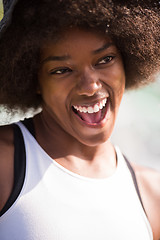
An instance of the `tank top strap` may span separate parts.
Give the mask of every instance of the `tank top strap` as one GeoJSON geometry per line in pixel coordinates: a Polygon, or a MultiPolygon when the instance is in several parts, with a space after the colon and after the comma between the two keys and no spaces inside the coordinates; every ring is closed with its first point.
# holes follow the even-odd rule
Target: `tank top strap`
{"type": "Polygon", "coordinates": [[[21,130],[20,129],[16,124],[13,124],[14,138],[14,181],[13,188],[11,194],[2,210],[0,212],[0,216],[1,216],[10,208],[17,198],[18,197],[21,190],[22,189],[25,177],[26,163],[26,155],[24,141],[21,130]]]}

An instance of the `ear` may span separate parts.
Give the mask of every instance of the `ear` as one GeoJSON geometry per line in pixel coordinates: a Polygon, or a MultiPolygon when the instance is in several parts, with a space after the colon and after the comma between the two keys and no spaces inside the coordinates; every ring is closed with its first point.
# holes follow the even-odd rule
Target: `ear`
{"type": "Polygon", "coordinates": [[[37,94],[41,94],[41,90],[39,82],[37,85],[36,92],[37,94]]]}
{"type": "Polygon", "coordinates": [[[38,85],[36,92],[37,94],[41,94],[41,91],[39,86],[38,85]]]}

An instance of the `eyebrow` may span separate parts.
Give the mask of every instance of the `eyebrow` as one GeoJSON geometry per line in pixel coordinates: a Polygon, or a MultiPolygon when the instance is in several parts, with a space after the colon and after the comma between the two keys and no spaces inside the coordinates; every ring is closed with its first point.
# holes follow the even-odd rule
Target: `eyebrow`
{"type": "MultiPolygon", "coordinates": [[[[44,64],[45,62],[52,61],[62,61],[69,60],[71,57],[69,55],[65,55],[63,56],[50,56],[46,58],[43,60],[42,60],[41,64],[44,64]]],[[[115,45],[111,42],[106,44],[105,44],[101,47],[97,49],[92,51],[92,55],[93,53],[94,55],[102,52],[111,46],[115,45]]]]}
{"type": "Polygon", "coordinates": [[[92,54],[96,54],[100,53],[105,50],[111,46],[115,45],[112,43],[114,42],[109,42],[111,43],[107,43],[105,44],[101,47],[93,51],[92,50],[92,54]]]}
{"type": "Polygon", "coordinates": [[[42,64],[49,61],[64,61],[70,59],[70,56],[69,55],[66,55],[62,56],[50,56],[46,58],[43,60],[42,60],[41,64],[42,64]]]}

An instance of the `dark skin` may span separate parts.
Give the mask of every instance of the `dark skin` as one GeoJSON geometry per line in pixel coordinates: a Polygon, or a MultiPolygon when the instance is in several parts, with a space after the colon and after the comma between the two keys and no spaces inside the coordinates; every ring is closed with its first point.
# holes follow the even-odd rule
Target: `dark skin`
{"type": "MultiPolygon", "coordinates": [[[[78,29],[73,29],[68,32],[64,32],[57,43],[50,41],[42,46],[41,63],[39,74],[39,84],[37,91],[43,98],[42,112],[33,118],[37,141],[50,157],[69,170],[81,175],[92,178],[105,178],[113,175],[116,169],[116,156],[114,148],[108,139],[111,135],[125,86],[125,74],[122,59],[120,54],[116,47],[109,37],[93,32],[88,32],[78,29]],[[73,107],[92,109],[97,109],[104,100],[106,100],[105,111],[98,110],[101,114],[96,113],[91,120],[85,117],[83,120],[73,111],[73,107]]],[[[160,174],[152,170],[133,165],[137,178],[144,206],[150,222],[153,232],[154,240],[159,240],[160,236],[160,174]]],[[[0,127],[0,149],[1,153],[0,162],[0,209],[2,209],[10,194],[13,186],[14,149],[13,144],[13,131],[12,126],[0,127]]]]}

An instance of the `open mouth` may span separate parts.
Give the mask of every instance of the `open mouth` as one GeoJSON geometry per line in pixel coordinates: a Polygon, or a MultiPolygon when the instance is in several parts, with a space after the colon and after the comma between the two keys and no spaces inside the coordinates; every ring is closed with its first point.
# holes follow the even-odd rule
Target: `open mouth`
{"type": "Polygon", "coordinates": [[[73,111],[80,119],[89,124],[96,124],[101,122],[105,117],[107,111],[108,99],[107,97],[99,102],[93,105],[85,106],[73,105],[72,108],[73,111]]]}

